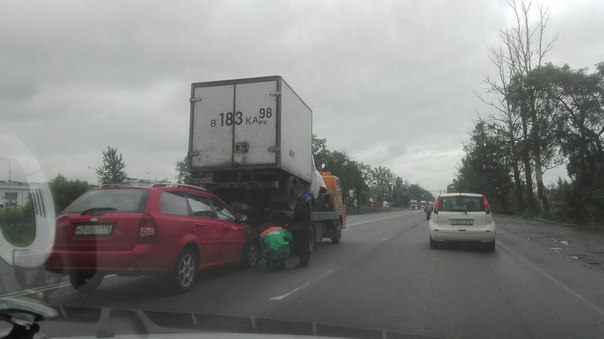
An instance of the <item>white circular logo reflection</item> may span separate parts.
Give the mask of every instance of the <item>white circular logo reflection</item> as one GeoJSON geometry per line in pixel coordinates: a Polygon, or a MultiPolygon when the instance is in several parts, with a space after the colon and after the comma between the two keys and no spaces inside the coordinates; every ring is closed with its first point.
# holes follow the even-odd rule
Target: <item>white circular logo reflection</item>
{"type": "MultiPolygon", "coordinates": [[[[8,241],[0,231],[0,257],[9,264],[21,267],[34,267],[42,265],[47,258],[52,248],[55,237],[55,214],[54,203],[47,179],[36,158],[26,145],[14,136],[0,133],[0,158],[8,161],[8,167],[15,175],[18,171],[21,177],[25,176],[25,180],[29,186],[30,198],[33,204],[35,215],[35,238],[29,246],[23,247],[16,246],[8,241]]],[[[3,166],[5,161],[0,161],[0,166],[3,166]]],[[[5,180],[10,178],[1,178],[5,180]]]]}

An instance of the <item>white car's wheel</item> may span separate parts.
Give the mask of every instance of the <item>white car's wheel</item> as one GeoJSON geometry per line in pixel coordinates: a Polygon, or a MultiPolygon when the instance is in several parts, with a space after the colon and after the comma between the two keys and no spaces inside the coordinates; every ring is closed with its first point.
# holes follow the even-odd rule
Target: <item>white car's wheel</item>
{"type": "Polygon", "coordinates": [[[434,240],[430,237],[430,248],[433,249],[437,249],[438,247],[438,242],[434,240]]]}

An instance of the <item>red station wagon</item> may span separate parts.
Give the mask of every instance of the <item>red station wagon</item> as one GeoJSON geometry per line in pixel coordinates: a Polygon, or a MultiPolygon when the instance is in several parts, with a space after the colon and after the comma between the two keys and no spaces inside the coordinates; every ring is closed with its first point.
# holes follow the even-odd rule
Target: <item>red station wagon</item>
{"type": "Polygon", "coordinates": [[[252,267],[258,259],[258,236],[255,230],[243,223],[222,200],[210,192],[194,186],[169,184],[146,187],[138,187],[119,185],[105,185],[85,193],[60,213],[56,220],[56,236],[53,249],[46,263],[46,269],[53,272],[69,274],[71,283],[74,289],[92,291],[99,285],[106,274],[133,275],[158,273],[164,275],[177,292],[184,292],[191,288],[198,270],[220,265],[241,262],[252,267]]]}

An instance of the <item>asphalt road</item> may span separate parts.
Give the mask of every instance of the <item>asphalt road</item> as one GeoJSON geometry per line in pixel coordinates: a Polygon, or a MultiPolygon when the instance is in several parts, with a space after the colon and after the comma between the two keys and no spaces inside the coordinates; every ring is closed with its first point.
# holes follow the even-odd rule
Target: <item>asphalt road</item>
{"type": "Polygon", "coordinates": [[[494,253],[485,252],[479,245],[448,245],[436,250],[429,249],[426,215],[418,210],[349,217],[341,244],[334,245],[326,240],[318,246],[311,256],[310,268],[293,270],[298,258],[290,258],[285,272],[269,273],[262,267],[247,269],[232,267],[203,272],[193,289],[186,294],[172,295],[152,277],[108,277],[93,295],[85,296],[65,287],[47,290],[47,300],[53,305],[192,312],[208,314],[279,319],[393,331],[419,337],[500,338],[604,338],[604,265],[601,260],[604,253],[604,234],[600,232],[584,232],[562,227],[528,223],[506,218],[495,218],[497,226],[497,247],[494,253]]]}

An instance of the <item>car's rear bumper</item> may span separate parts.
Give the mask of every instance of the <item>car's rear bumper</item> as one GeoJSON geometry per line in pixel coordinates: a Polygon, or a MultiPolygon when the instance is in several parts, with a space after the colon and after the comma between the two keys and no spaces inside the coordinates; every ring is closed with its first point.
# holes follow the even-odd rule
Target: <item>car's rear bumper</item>
{"type": "Polygon", "coordinates": [[[65,250],[53,250],[46,261],[45,266],[48,271],[59,273],[67,273],[75,271],[102,271],[106,273],[114,273],[135,274],[169,272],[171,271],[174,260],[170,260],[166,254],[157,253],[156,247],[152,245],[141,244],[128,251],[87,251],[65,250]]]}
{"type": "Polygon", "coordinates": [[[437,227],[430,227],[430,235],[433,240],[438,241],[465,242],[484,242],[482,243],[492,242],[495,238],[495,227],[477,228],[466,227],[466,228],[437,227]]]}

